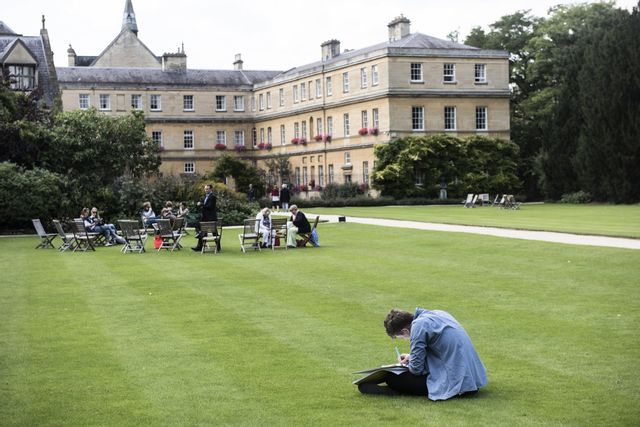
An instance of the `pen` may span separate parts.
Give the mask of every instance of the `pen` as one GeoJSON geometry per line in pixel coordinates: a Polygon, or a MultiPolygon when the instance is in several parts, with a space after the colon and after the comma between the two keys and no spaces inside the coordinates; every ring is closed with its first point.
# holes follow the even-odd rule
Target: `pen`
{"type": "Polygon", "coordinates": [[[396,345],[395,349],[398,359],[399,360],[401,356],[401,355],[397,346],[396,345]]]}

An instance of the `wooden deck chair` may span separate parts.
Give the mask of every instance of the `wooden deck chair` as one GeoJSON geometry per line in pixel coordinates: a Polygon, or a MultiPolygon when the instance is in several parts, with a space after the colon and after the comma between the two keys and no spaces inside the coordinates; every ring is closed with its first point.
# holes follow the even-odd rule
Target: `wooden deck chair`
{"type": "Polygon", "coordinates": [[[496,196],[492,204],[492,206],[496,207],[498,203],[500,198],[500,194],[496,194],[496,196]]]}
{"type": "MultiPolygon", "coordinates": [[[[172,228],[175,234],[179,234],[181,238],[185,236],[184,230],[185,224],[185,218],[181,217],[182,218],[175,218],[172,222],[172,228]]],[[[178,249],[182,248],[181,244],[180,243],[178,249]]]]}
{"type": "Polygon", "coordinates": [[[62,240],[62,243],[58,249],[59,251],[63,252],[69,249],[73,250],[75,246],[74,234],[65,232],[63,227],[59,220],[52,220],[52,221],[60,239],[62,240]]]}
{"type": "Polygon", "coordinates": [[[271,245],[273,251],[277,248],[283,248],[286,250],[288,249],[287,240],[288,230],[287,217],[279,217],[273,218],[272,216],[271,227],[271,233],[272,238],[279,242],[279,247],[274,244],[271,245]]]}
{"type": "Polygon", "coordinates": [[[506,194],[502,194],[500,198],[500,201],[495,206],[499,208],[503,208],[505,207],[506,199],[507,195],[506,194]]]}
{"type": "Polygon", "coordinates": [[[218,221],[211,221],[209,222],[201,222],[200,225],[201,240],[202,242],[201,253],[209,252],[213,251],[214,253],[218,253],[218,248],[221,238],[221,226],[219,230],[218,221]]]}
{"type": "Polygon", "coordinates": [[[478,196],[475,194],[469,193],[464,203],[464,207],[467,208],[473,208],[477,200],[478,196]]]}
{"type": "Polygon", "coordinates": [[[181,249],[180,240],[182,237],[182,235],[174,231],[169,219],[159,219],[156,223],[158,229],[159,235],[162,239],[162,243],[158,249],[158,253],[161,249],[169,250],[172,252],[177,249],[181,249]]]}
{"type": "Polygon", "coordinates": [[[40,239],[39,244],[35,247],[36,249],[41,248],[45,249],[50,248],[55,248],[52,242],[58,235],[57,233],[48,233],[45,231],[40,219],[32,219],[32,222],[36,230],[37,234],[40,239]]]}
{"type": "Polygon", "coordinates": [[[299,240],[298,241],[298,247],[302,247],[306,246],[306,244],[310,242],[312,233],[315,231],[319,222],[319,216],[316,216],[315,220],[313,224],[310,232],[306,233],[298,233],[299,240]]]}
{"type": "Polygon", "coordinates": [[[261,251],[260,242],[261,234],[256,231],[260,219],[245,219],[243,225],[243,232],[238,235],[242,252],[246,254],[246,248],[255,249],[261,251]]]}
{"type": "Polygon", "coordinates": [[[90,233],[86,230],[83,218],[75,218],[73,222],[73,230],[75,245],[73,249],[73,252],[80,250],[85,253],[88,249],[95,251],[95,241],[97,237],[98,233],[90,233]]]}
{"type": "Polygon", "coordinates": [[[141,230],[138,221],[132,220],[119,220],[118,223],[122,231],[125,242],[121,250],[123,253],[132,252],[137,252],[139,253],[146,252],[145,245],[148,236],[144,229],[141,230]]]}
{"type": "Polygon", "coordinates": [[[481,203],[481,206],[484,206],[489,204],[490,202],[489,194],[487,193],[483,193],[478,195],[478,202],[481,203]]]}

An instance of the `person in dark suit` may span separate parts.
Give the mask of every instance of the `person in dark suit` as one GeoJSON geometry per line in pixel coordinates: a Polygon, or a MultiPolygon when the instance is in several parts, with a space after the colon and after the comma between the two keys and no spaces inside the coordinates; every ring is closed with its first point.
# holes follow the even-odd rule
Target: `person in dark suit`
{"type": "Polygon", "coordinates": [[[280,201],[282,209],[286,212],[289,208],[290,196],[290,192],[287,186],[287,184],[282,184],[282,187],[280,191],[280,201]]]}
{"type": "Polygon", "coordinates": [[[292,215],[291,218],[291,223],[288,229],[287,236],[287,243],[288,247],[297,247],[297,239],[298,233],[307,233],[311,231],[311,226],[304,213],[298,210],[297,205],[291,205],[290,209],[289,209],[292,215]]]}
{"type": "MultiPolygon", "coordinates": [[[[208,184],[204,186],[205,195],[203,200],[198,202],[197,204],[201,209],[201,222],[217,221],[216,202],[216,196],[212,193],[212,185],[208,184]]],[[[197,228],[198,228],[196,236],[198,238],[198,242],[197,246],[190,248],[194,251],[200,252],[202,248],[203,243],[201,239],[202,236],[198,224],[197,228]]],[[[217,247],[218,252],[221,251],[220,243],[218,239],[217,247]]]]}

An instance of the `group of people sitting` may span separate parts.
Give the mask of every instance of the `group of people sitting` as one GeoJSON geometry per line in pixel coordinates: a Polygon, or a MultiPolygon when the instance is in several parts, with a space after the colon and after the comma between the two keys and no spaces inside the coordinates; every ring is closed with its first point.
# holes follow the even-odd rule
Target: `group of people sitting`
{"type": "MultiPolygon", "coordinates": [[[[311,232],[311,226],[304,213],[300,211],[296,205],[292,205],[289,209],[291,216],[288,221],[287,238],[286,244],[289,248],[298,246],[298,234],[311,232]]],[[[266,207],[257,214],[256,218],[258,222],[256,226],[256,232],[260,233],[263,237],[263,247],[270,247],[276,244],[276,233],[272,225],[271,209],[266,207]]],[[[310,240],[311,244],[315,246],[319,246],[319,242],[317,236],[317,231],[316,234],[310,240]]]]}
{"type": "Polygon", "coordinates": [[[105,246],[111,246],[117,244],[124,244],[126,240],[117,234],[115,225],[106,223],[104,221],[99,215],[97,208],[95,207],[91,208],[83,208],[80,214],[80,216],[83,220],[85,228],[88,232],[103,234],[105,241],[105,246]]]}
{"type": "Polygon", "coordinates": [[[144,227],[152,226],[159,219],[168,219],[172,221],[178,218],[186,218],[189,213],[189,210],[185,202],[181,202],[177,210],[174,210],[173,204],[171,201],[167,201],[161,211],[160,215],[156,215],[153,210],[150,202],[147,201],[143,203],[142,218],[144,227]]]}

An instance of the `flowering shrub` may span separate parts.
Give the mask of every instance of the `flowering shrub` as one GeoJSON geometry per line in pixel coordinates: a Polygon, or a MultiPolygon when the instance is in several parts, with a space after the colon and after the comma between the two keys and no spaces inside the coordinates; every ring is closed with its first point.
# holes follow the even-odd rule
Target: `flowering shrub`
{"type": "Polygon", "coordinates": [[[215,146],[215,149],[218,150],[226,150],[227,146],[226,145],[221,143],[217,143],[215,146]]]}
{"type": "Polygon", "coordinates": [[[292,138],[291,141],[292,144],[296,144],[296,146],[299,142],[300,144],[300,138],[292,138]]]}
{"type": "Polygon", "coordinates": [[[332,140],[332,136],[330,135],[325,135],[324,137],[324,141],[329,142],[333,141],[332,140]]]}
{"type": "Polygon", "coordinates": [[[236,152],[242,152],[246,151],[246,147],[243,145],[236,145],[234,148],[236,152]]]}
{"type": "Polygon", "coordinates": [[[323,137],[321,134],[317,134],[316,136],[315,134],[314,140],[318,142],[322,141],[323,137]]]}
{"type": "Polygon", "coordinates": [[[371,127],[368,131],[370,135],[372,135],[377,136],[379,133],[379,129],[376,127],[372,128],[371,127]]]}
{"type": "Polygon", "coordinates": [[[363,136],[368,134],[368,129],[366,128],[362,128],[360,129],[359,129],[358,133],[363,136]]]}

